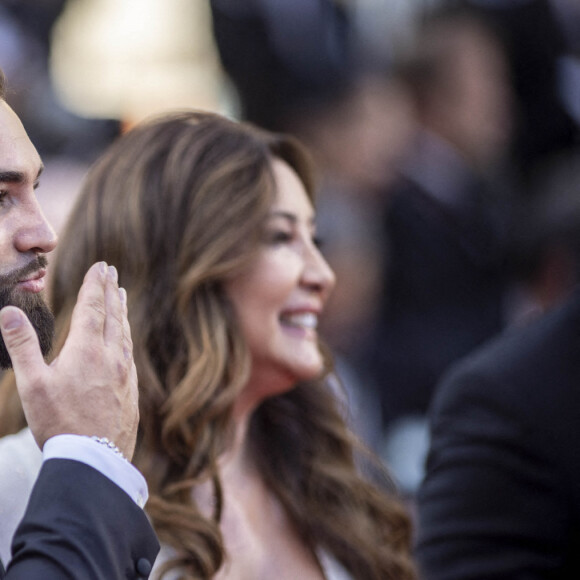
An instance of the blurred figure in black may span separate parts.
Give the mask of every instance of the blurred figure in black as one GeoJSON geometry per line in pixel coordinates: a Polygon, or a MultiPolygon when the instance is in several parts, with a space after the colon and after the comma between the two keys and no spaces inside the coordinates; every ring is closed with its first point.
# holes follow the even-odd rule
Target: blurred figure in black
{"type": "Polygon", "coordinates": [[[530,191],[528,203],[518,208],[518,216],[515,222],[512,249],[512,262],[515,282],[510,311],[510,325],[524,325],[569,299],[580,279],[580,147],[560,155],[535,170],[532,180],[534,187],[530,191]]]}
{"type": "Polygon", "coordinates": [[[471,9],[443,7],[427,15],[416,34],[416,41],[402,57],[397,74],[412,95],[418,125],[409,154],[401,166],[400,179],[385,193],[389,200],[384,218],[389,251],[389,263],[379,331],[375,341],[376,353],[373,373],[382,379],[383,413],[387,437],[384,454],[411,495],[421,479],[424,442],[416,429],[425,431],[424,418],[438,379],[449,365],[501,330],[504,324],[504,297],[507,285],[506,262],[512,194],[504,182],[503,168],[511,137],[513,99],[506,56],[492,28],[471,9]],[[391,445],[392,438],[403,445],[391,445]],[[411,438],[419,443],[409,446],[411,438]]]}
{"type": "Polygon", "coordinates": [[[251,0],[241,3],[235,0],[211,0],[214,34],[222,62],[237,91],[244,119],[271,130],[289,131],[295,119],[299,121],[302,114],[318,104],[324,103],[338,90],[343,90],[350,76],[349,71],[352,61],[352,53],[350,49],[352,25],[344,4],[329,0],[297,0],[293,2],[282,2],[274,0],[251,0]]]}
{"type": "Polygon", "coordinates": [[[541,176],[533,176],[538,188],[521,220],[524,234],[516,244],[520,251],[519,278],[527,298],[516,322],[497,339],[463,359],[445,375],[436,391],[430,414],[431,442],[426,476],[418,493],[419,533],[417,553],[425,580],[576,579],[580,572],[580,497],[579,493],[580,459],[577,448],[580,420],[580,356],[580,164],[577,150],[544,168],[541,176]]]}
{"type": "Polygon", "coordinates": [[[49,57],[53,25],[64,9],[65,0],[47,0],[40,3],[33,0],[5,0],[0,7],[0,35],[1,41],[0,64],[11,81],[6,100],[23,121],[33,142],[42,156],[49,162],[55,157],[86,163],[92,162],[99,154],[119,133],[119,123],[115,120],[101,120],[82,118],[65,109],[55,94],[49,72],[49,57]]]}
{"type": "Polygon", "coordinates": [[[525,186],[533,187],[532,179],[537,167],[555,155],[572,150],[580,143],[580,109],[578,105],[580,97],[580,4],[573,0],[447,0],[447,4],[468,6],[477,10],[497,31],[507,56],[517,107],[514,138],[511,157],[525,186]]]}

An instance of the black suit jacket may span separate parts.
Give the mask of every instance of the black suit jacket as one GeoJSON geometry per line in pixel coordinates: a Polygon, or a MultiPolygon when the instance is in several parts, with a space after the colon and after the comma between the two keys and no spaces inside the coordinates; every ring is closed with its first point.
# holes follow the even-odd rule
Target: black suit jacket
{"type": "Polygon", "coordinates": [[[14,537],[12,549],[13,557],[6,572],[0,570],[0,577],[9,580],[62,580],[66,579],[109,580],[146,578],[157,555],[159,545],[145,514],[126,493],[106,477],[87,465],[73,460],[53,459],[44,463],[30,498],[26,513],[14,537]]]}
{"type": "MultiPolygon", "coordinates": [[[[388,245],[387,280],[385,297],[379,319],[373,371],[382,381],[383,415],[386,423],[402,415],[426,413],[436,384],[450,364],[467,354],[503,328],[503,295],[505,287],[503,250],[493,231],[476,206],[460,213],[451,211],[413,180],[401,179],[393,191],[385,222],[388,245]]],[[[463,179],[458,196],[472,198],[480,184],[474,180],[463,179]]]]}
{"type": "Polygon", "coordinates": [[[523,329],[507,331],[502,337],[460,363],[439,386],[432,410],[432,439],[425,480],[419,494],[419,540],[417,554],[427,580],[580,579],[580,295],[578,291],[567,304],[523,329]]]}

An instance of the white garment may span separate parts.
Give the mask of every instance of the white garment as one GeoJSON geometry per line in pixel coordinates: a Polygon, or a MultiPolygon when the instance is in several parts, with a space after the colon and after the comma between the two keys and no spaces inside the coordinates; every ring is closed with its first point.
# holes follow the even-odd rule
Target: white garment
{"type": "Polygon", "coordinates": [[[320,549],[316,551],[316,552],[325,576],[326,580],[354,580],[350,574],[332,555],[320,549]]]}
{"type": "Polygon", "coordinates": [[[42,453],[36,444],[30,430],[26,429],[17,434],[0,438],[0,558],[6,565],[11,558],[10,546],[15,531],[24,514],[28,500],[42,463],[42,453]]]}
{"type": "MultiPolygon", "coordinates": [[[[317,549],[316,554],[324,574],[325,580],[354,580],[349,572],[330,554],[322,549],[317,549]]],[[[160,565],[164,563],[175,555],[174,549],[166,545],[162,544],[159,554],[157,558],[149,580],[160,580],[158,573],[160,565]]],[[[162,580],[178,580],[180,573],[176,572],[167,573],[162,580]]]]}

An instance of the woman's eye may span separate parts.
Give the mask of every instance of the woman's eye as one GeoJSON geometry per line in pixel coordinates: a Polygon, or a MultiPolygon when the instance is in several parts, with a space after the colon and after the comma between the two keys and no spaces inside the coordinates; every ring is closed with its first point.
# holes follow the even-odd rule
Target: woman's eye
{"type": "Polygon", "coordinates": [[[6,198],[8,195],[8,191],[6,190],[0,190],[0,205],[2,205],[6,202],[6,198]]]}
{"type": "Polygon", "coordinates": [[[269,243],[275,244],[279,244],[291,242],[294,236],[289,232],[283,231],[275,231],[270,233],[266,236],[269,243]]]}

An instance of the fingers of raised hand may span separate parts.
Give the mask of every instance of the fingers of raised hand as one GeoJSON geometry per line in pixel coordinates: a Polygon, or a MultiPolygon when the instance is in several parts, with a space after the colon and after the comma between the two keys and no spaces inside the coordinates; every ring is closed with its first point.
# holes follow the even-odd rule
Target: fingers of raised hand
{"type": "Polygon", "coordinates": [[[128,319],[127,298],[127,294],[124,288],[119,288],[119,294],[122,306],[123,306],[123,350],[125,358],[128,360],[132,358],[133,344],[132,340],[131,331],[128,319]]]}
{"type": "Polygon", "coordinates": [[[126,332],[125,326],[126,316],[125,306],[122,301],[122,294],[118,286],[118,275],[115,266],[108,266],[108,270],[104,293],[105,305],[104,341],[106,345],[125,349],[124,336],[126,332]]]}
{"type": "Polygon", "coordinates": [[[123,294],[118,287],[116,269],[102,262],[93,265],[88,271],[78,295],[78,300],[73,312],[69,335],[58,359],[58,366],[69,368],[70,373],[89,384],[98,384],[107,385],[118,393],[126,389],[132,361],[132,346],[127,318],[127,311],[122,299],[123,294]]]}
{"type": "Polygon", "coordinates": [[[109,274],[108,265],[104,262],[93,264],[86,274],[78,295],[77,303],[73,311],[69,339],[77,343],[83,343],[88,337],[94,340],[103,337],[106,316],[105,293],[109,274]]]}
{"type": "Polygon", "coordinates": [[[123,450],[126,457],[131,458],[135,449],[137,431],[139,420],[138,391],[137,384],[137,372],[134,362],[131,366],[129,385],[130,385],[129,394],[131,400],[131,404],[127,406],[126,420],[125,421],[128,427],[126,437],[123,437],[118,444],[123,450]]]}

